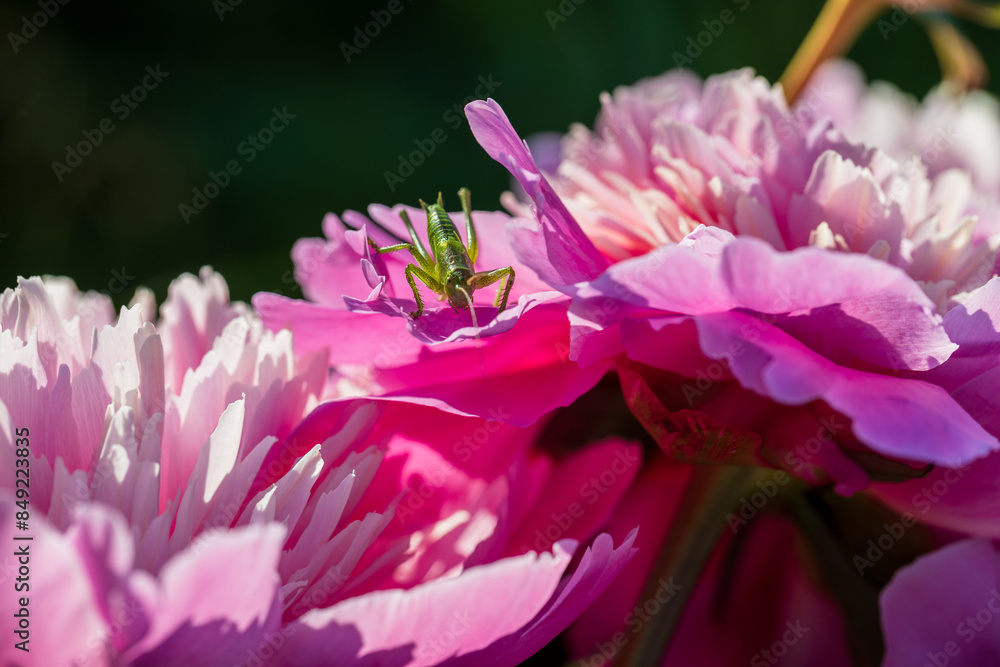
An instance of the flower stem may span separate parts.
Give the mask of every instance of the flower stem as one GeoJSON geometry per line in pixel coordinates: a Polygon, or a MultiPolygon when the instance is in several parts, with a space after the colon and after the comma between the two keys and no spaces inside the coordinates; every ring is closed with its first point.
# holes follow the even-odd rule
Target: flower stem
{"type": "Polygon", "coordinates": [[[943,80],[951,84],[960,92],[982,87],[988,77],[988,69],[981,55],[974,45],[949,21],[942,19],[928,18],[925,23],[927,32],[941,67],[943,80]]]}
{"type": "Polygon", "coordinates": [[[724,466],[697,466],[689,484],[680,510],[665,540],[658,560],[650,573],[642,599],[652,599],[662,585],[661,580],[672,580],[681,587],[679,592],[646,622],[639,635],[626,645],[616,664],[625,667],[660,667],[687,601],[694,590],[701,573],[727,522],[726,517],[751,490],[756,482],[773,477],[776,471],[765,468],[724,466]]]}
{"type": "Polygon", "coordinates": [[[808,80],[819,65],[829,58],[846,53],[860,32],[884,9],[892,3],[885,0],[828,0],[824,6],[809,32],[780,79],[788,103],[792,104],[804,88],[808,80]]]}
{"type": "Polygon", "coordinates": [[[824,572],[834,596],[844,611],[844,618],[851,640],[851,648],[855,663],[861,667],[875,667],[881,663],[884,651],[884,645],[880,629],[878,598],[879,590],[868,581],[863,580],[845,553],[842,541],[838,539],[806,494],[791,494],[785,498],[789,513],[811,543],[815,554],[824,572]]]}

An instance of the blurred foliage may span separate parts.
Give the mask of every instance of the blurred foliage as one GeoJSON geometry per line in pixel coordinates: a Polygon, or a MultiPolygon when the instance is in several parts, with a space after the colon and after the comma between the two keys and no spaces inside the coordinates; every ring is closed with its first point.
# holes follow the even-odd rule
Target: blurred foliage
{"type": "MultiPolygon", "coordinates": [[[[72,276],[82,288],[110,292],[118,304],[126,303],[139,284],[151,287],[161,301],[172,278],[209,263],[225,275],[234,298],[246,300],[257,290],[299,294],[291,278],[290,248],[299,237],[320,236],[323,214],[432,197],[440,189],[449,197],[462,185],[472,188],[474,207],[494,210],[509,178],[475,143],[466,124],[444,114],[476,92],[480,76],[498,83],[494,93],[522,135],[549,130],[563,131],[574,121],[593,123],[600,93],[673,68],[673,56],[725,9],[734,9],[737,17],[689,67],[703,76],[749,65],[772,81],[778,77],[819,10],[820,0],[709,0],[697,3],[661,0],[562,0],[563,10],[574,10],[553,28],[546,11],[560,12],[560,0],[471,3],[458,0],[397,0],[402,8],[348,63],[341,46],[388,4],[387,0],[331,3],[255,3],[221,4],[238,0],[133,3],[69,1],[14,53],[9,34],[21,32],[24,18],[40,11],[37,1],[0,3],[0,24],[7,36],[0,50],[0,235],[2,285],[13,285],[17,275],[56,274],[72,276]],[[60,182],[51,165],[108,116],[116,128],[60,182]],[[178,209],[233,159],[243,170],[187,225],[178,209]],[[385,175],[439,127],[447,137],[410,176],[390,190],[385,175]],[[170,73],[123,121],[111,103],[141,82],[147,65],[170,73]],[[249,163],[240,144],[266,126],[275,107],[297,116],[249,163]]],[[[873,25],[850,52],[872,78],[889,80],[920,97],[939,79],[938,67],[921,24],[911,19],[887,39],[873,25]]],[[[1000,42],[988,31],[968,29],[990,65],[1000,72],[1000,42]]]]}

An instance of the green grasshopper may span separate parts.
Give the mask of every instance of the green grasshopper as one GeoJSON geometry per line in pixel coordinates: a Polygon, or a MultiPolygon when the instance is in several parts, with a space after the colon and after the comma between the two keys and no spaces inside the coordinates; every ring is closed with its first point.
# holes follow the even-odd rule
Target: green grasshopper
{"type": "Polygon", "coordinates": [[[428,205],[421,199],[420,203],[427,216],[427,234],[433,254],[427,252],[418,236],[405,210],[400,213],[413,242],[380,247],[369,237],[368,242],[380,254],[407,249],[420,265],[408,264],[405,268],[405,276],[416,300],[417,310],[409,314],[415,319],[423,313],[424,306],[416,284],[417,277],[442,300],[446,299],[454,310],[471,309],[473,291],[492,284],[507,276],[503,289],[498,289],[494,304],[502,312],[506,307],[516,273],[511,266],[490,271],[476,272],[474,268],[478,253],[477,238],[472,220],[470,192],[466,187],[458,191],[466,221],[468,248],[463,244],[457,228],[446,212],[440,191],[436,203],[428,205]]]}

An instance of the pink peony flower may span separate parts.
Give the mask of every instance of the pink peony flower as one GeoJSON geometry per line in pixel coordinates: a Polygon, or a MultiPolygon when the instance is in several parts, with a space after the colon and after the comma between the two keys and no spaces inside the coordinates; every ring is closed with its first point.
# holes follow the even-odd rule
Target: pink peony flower
{"type": "MultiPolygon", "coordinates": [[[[316,405],[328,370],[323,355],[294,356],[290,331],[269,332],[242,304],[230,304],[222,278],[206,269],[199,279],[185,275],[173,283],[158,326],[153,324],[151,295],[144,293],[115,320],[107,298],[78,292],[68,280],[31,278],[0,297],[0,465],[6,470],[0,493],[1,539],[31,535],[30,653],[19,652],[8,640],[0,650],[4,662],[35,665],[216,665],[439,664],[514,665],[550,641],[604,590],[630,559],[634,532],[614,546],[608,534],[592,538],[629,486],[641,462],[638,447],[615,438],[593,444],[559,460],[533,448],[542,425],[521,429],[406,402],[347,399],[316,405]],[[15,506],[14,469],[30,470],[29,510],[15,506]],[[16,529],[15,516],[28,511],[28,530],[16,529]]],[[[18,569],[10,553],[2,563],[5,581],[18,569]]],[[[17,608],[12,586],[4,586],[5,609],[17,608]]],[[[18,620],[7,614],[3,631],[12,638],[18,620]]]]}
{"type": "MultiPolygon", "coordinates": [[[[507,223],[515,227],[529,223],[497,212],[474,212],[479,246],[478,270],[514,266],[516,277],[507,310],[499,314],[492,304],[492,288],[483,297],[475,296],[476,327],[468,311],[456,311],[425,296],[427,311],[417,320],[408,315],[416,306],[403,272],[413,258],[405,251],[383,255],[372,253],[365,239],[368,235],[384,246],[396,241],[381,228],[408,239],[399,211],[405,210],[422,234],[425,217],[420,208],[370,206],[370,218],[349,210],[342,219],[330,213],[322,222],[326,239],[300,239],[292,250],[297,278],[309,302],[261,292],[252,301],[266,326],[275,331],[285,328],[293,332],[297,353],[308,354],[323,350],[338,379],[326,395],[380,395],[430,405],[459,414],[496,418],[497,402],[503,403],[508,423],[525,427],[557,407],[566,406],[597,382],[610,367],[606,362],[584,370],[567,360],[569,325],[565,314],[570,300],[538,279],[533,270],[516,258],[504,234],[507,223]]],[[[452,213],[452,219],[464,231],[464,214],[452,213]]]]}
{"type": "Polygon", "coordinates": [[[959,349],[942,324],[942,316],[993,276],[1000,236],[977,221],[969,176],[949,170],[930,178],[920,162],[899,163],[879,148],[849,143],[826,117],[822,87],[789,111],[779,90],[744,70],[700,81],[679,71],[602,96],[602,113],[594,133],[576,125],[565,139],[557,171],[543,175],[496,102],[474,102],[466,108],[472,130],[488,153],[508,168],[528,195],[529,204],[507,196],[504,203],[516,214],[535,217],[537,225],[511,230],[515,252],[545,280],[573,297],[571,357],[583,366],[615,360],[633,412],[666,451],[685,461],[776,465],[816,482],[833,479],[845,493],[866,487],[870,476],[895,479],[914,475],[922,464],[962,465],[996,450],[999,443],[929,374],[959,349]]]}

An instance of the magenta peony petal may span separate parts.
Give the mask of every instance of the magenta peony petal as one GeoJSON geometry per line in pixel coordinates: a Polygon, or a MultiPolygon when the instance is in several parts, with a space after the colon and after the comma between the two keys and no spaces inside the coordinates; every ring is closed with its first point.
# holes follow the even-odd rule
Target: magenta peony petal
{"type": "Polygon", "coordinates": [[[616,439],[591,444],[583,451],[569,457],[556,469],[546,482],[544,494],[540,497],[508,542],[507,555],[548,550],[558,540],[567,538],[581,540],[593,535],[604,523],[630,486],[642,463],[642,453],[639,445],[616,439]]]}
{"type": "Polygon", "coordinates": [[[473,134],[489,155],[509,170],[534,202],[539,225],[537,229],[522,227],[511,229],[514,247],[523,261],[533,268],[543,280],[553,285],[565,285],[594,278],[609,264],[584,234],[538,169],[526,146],[517,134],[499,105],[493,100],[471,102],[465,109],[473,134]],[[546,250],[544,256],[537,255],[536,250],[539,245],[546,250]],[[526,251],[531,253],[530,261],[526,251]]]}
{"type": "MultiPolygon", "coordinates": [[[[952,391],[997,367],[1000,362],[1000,278],[994,277],[982,287],[974,291],[964,303],[955,307],[945,315],[943,324],[949,336],[960,348],[934,375],[935,381],[952,391]]],[[[981,398],[988,400],[985,394],[981,398]]]]}
{"type": "Polygon", "coordinates": [[[564,305],[556,302],[541,305],[525,312],[508,333],[480,341],[466,340],[460,345],[425,346],[416,363],[405,365],[399,363],[373,375],[384,395],[456,412],[499,419],[518,426],[529,425],[555,408],[567,405],[593,386],[608,371],[609,363],[605,362],[582,369],[568,359],[569,325],[566,318],[564,305]],[[525,346],[523,340],[532,340],[531,346],[525,346]]]}
{"type": "Polygon", "coordinates": [[[343,225],[339,216],[329,213],[325,216],[322,224],[326,239],[306,238],[298,240],[293,247],[291,255],[295,266],[295,280],[302,286],[303,294],[312,301],[329,305],[341,306],[343,294],[358,295],[365,293],[370,289],[359,270],[360,262],[364,254],[364,247],[360,251],[349,242],[349,235],[356,234],[343,225]]]}
{"type": "Polygon", "coordinates": [[[1000,633],[991,623],[1000,612],[1000,593],[998,589],[998,557],[995,547],[986,540],[966,540],[948,546],[923,557],[897,573],[882,593],[880,601],[886,644],[885,667],[896,667],[928,664],[937,665],[974,666],[994,664],[1000,655],[1000,633]]]}
{"type": "Polygon", "coordinates": [[[761,321],[746,315],[732,313],[700,317],[696,320],[703,351],[712,358],[726,359],[734,375],[742,385],[783,404],[800,405],[819,399],[851,419],[853,432],[861,441],[876,451],[890,456],[954,466],[969,462],[999,448],[1000,444],[975,421],[941,388],[922,381],[902,379],[839,367],[806,348],[790,336],[761,321]]]}
{"type": "Polygon", "coordinates": [[[399,362],[413,359],[422,346],[408,334],[404,319],[380,317],[374,314],[360,314],[341,309],[333,309],[323,305],[261,292],[253,297],[253,304],[267,327],[272,330],[288,329],[293,333],[297,353],[303,354],[327,350],[331,364],[357,364],[374,359],[380,362],[385,356],[385,363],[399,362]]]}
{"type": "Polygon", "coordinates": [[[925,370],[941,363],[957,348],[932,312],[933,304],[904,273],[884,263],[860,256],[836,254],[808,248],[781,254],[756,239],[734,239],[705,245],[705,231],[697,230],[688,237],[692,242],[662,247],[639,258],[618,263],[593,282],[576,288],[575,311],[594,321],[608,323],[609,298],[675,313],[700,314],[743,308],[763,314],[783,315],[775,323],[836,361],[870,363],[884,368],[925,370]],[[802,280],[803,275],[816,275],[815,279],[802,280]],[[842,333],[831,337],[831,329],[842,333]]]}
{"type": "Polygon", "coordinates": [[[966,466],[957,468],[937,467],[924,478],[897,484],[876,484],[871,488],[874,495],[900,513],[907,513],[928,524],[967,534],[985,537],[1000,538],[1000,453],[993,453],[966,466]]]}

